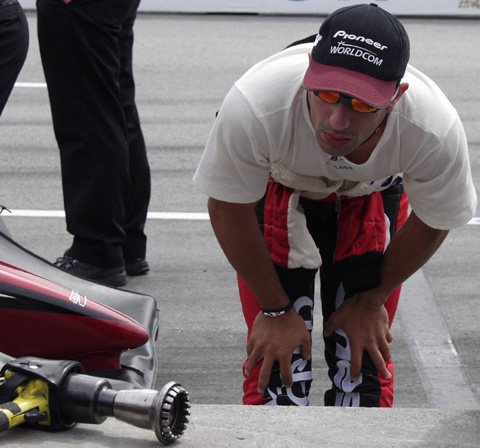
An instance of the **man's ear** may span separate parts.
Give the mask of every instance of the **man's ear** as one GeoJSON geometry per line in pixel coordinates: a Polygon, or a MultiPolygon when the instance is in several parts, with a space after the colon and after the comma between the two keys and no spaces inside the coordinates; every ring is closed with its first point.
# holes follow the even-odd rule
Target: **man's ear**
{"type": "Polygon", "coordinates": [[[398,102],[403,95],[407,90],[409,88],[409,84],[407,83],[401,83],[399,87],[398,91],[395,97],[386,109],[388,113],[392,112],[398,102]]]}

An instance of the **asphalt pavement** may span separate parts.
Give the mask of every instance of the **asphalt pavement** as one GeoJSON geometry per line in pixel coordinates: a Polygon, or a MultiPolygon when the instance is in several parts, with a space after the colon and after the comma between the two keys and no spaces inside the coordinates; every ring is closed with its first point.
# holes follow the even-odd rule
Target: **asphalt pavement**
{"type": "MultiPolygon", "coordinates": [[[[140,14],[136,22],[135,66],[138,105],[147,144],[152,173],[152,196],[147,231],[149,240],[148,259],[151,269],[147,276],[129,279],[127,289],[156,297],[161,316],[157,352],[159,363],[157,387],[174,380],[189,390],[193,405],[241,405],[242,387],[241,365],[245,357],[246,331],[236,290],[235,275],[217,244],[206,215],[206,198],[195,189],[191,180],[218,108],[232,83],[256,62],[298,39],[317,32],[323,17],[305,17],[238,15],[154,15],[140,14]]],[[[396,408],[432,411],[478,411],[480,407],[479,291],[478,256],[480,226],[473,223],[451,232],[445,243],[424,268],[406,284],[393,331],[395,339],[392,348],[396,364],[396,408]]],[[[27,61],[0,121],[0,202],[14,212],[1,214],[17,242],[45,259],[53,261],[69,247],[72,238],[65,230],[58,151],[53,133],[47,94],[38,51],[35,13],[28,13],[31,41],[27,61]]],[[[412,43],[411,63],[432,77],[450,98],[463,120],[469,143],[474,181],[478,192],[480,181],[480,114],[477,77],[480,70],[480,37],[478,20],[426,19],[402,19],[412,43]]],[[[320,327],[320,307],[316,307],[313,356],[314,382],[311,392],[311,405],[323,406],[323,392],[328,386],[320,327]]]]}

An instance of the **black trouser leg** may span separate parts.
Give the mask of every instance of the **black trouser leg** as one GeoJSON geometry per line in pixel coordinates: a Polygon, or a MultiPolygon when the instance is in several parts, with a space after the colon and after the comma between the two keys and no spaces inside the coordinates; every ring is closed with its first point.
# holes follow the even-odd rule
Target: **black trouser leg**
{"type": "MultiPolygon", "coordinates": [[[[143,139],[134,101],[134,85],[131,70],[131,48],[125,49],[133,43],[132,28],[138,1],[106,0],[76,0],[67,5],[60,0],[37,0],[38,32],[42,61],[49,91],[55,133],[60,150],[67,230],[74,235],[74,242],[67,254],[88,263],[104,266],[122,265],[124,261],[123,248],[126,240],[127,216],[129,212],[128,203],[143,203],[141,207],[145,216],[145,199],[135,197],[135,190],[131,189],[131,176],[133,172],[138,173],[138,168],[131,171],[131,161],[140,154],[141,164],[147,164],[143,139]],[[131,151],[132,140],[140,150],[131,151]],[[131,75],[129,80],[125,81],[127,71],[131,75]],[[124,88],[131,91],[127,94],[123,93],[124,88]],[[130,40],[124,38],[126,30],[130,40]]],[[[139,253],[145,251],[144,241],[139,253]]],[[[142,172],[145,178],[145,168],[142,172]]]]}
{"type": "Polygon", "coordinates": [[[132,54],[134,34],[133,29],[135,14],[135,10],[123,26],[120,37],[121,65],[120,81],[121,93],[121,101],[127,122],[129,154],[130,186],[126,204],[126,212],[124,228],[126,236],[123,246],[123,253],[126,260],[132,260],[145,257],[146,253],[146,236],[144,230],[149,204],[151,187],[149,166],[144,138],[135,101],[135,86],[133,73],[132,54]]]}
{"type": "Polygon", "coordinates": [[[29,32],[27,20],[24,12],[19,3],[4,3],[0,5],[0,115],[1,115],[16,81],[19,73],[25,61],[29,44],[29,32]]]}

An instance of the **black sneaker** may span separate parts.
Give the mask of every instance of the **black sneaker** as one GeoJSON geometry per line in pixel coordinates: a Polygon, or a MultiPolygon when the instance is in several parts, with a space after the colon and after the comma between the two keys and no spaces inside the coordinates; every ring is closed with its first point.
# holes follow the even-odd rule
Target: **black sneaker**
{"type": "Polygon", "coordinates": [[[57,267],[68,272],[84,278],[91,279],[107,285],[117,287],[126,285],[126,273],[124,267],[122,266],[111,268],[106,268],[89,264],[78,260],[69,256],[64,256],[58,258],[54,264],[57,267]]]}
{"type": "Polygon", "coordinates": [[[138,259],[130,261],[127,260],[125,266],[126,271],[127,275],[132,276],[136,276],[145,275],[149,270],[149,266],[145,258],[138,258],[138,259]]]}

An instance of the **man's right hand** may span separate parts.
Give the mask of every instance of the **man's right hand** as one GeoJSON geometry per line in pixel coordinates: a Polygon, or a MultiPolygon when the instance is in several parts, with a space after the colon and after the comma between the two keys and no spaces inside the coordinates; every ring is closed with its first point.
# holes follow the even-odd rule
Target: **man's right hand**
{"type": "Polygon", "coordinates": [[[265,390],[269,383],[273,364],[278,361],[283,382],[286,387],[292,387],[293,381],[291,366],[292,355],[295,349],[300,348],[301,355],[305,360],[309,360],[311,356],[311,336],[307,329],[303,319],[294,309],[283,315],[275,318],[265,316],[260,312],[257,316],[254,322],[251,335],[247,347],[247,353],[248,359],[245,371],[247,377],[256,365],[263,360],[262,366],[260,370],[258,385],[258,392],[261,393],[265,390]]]}

